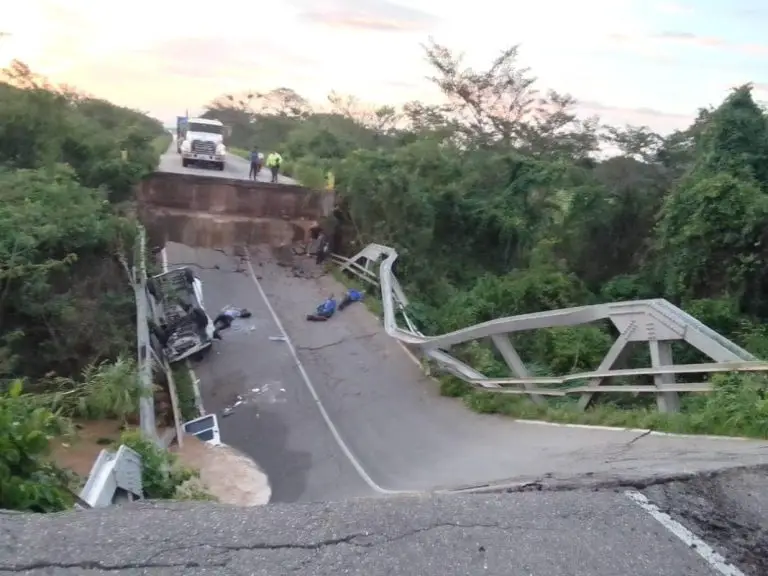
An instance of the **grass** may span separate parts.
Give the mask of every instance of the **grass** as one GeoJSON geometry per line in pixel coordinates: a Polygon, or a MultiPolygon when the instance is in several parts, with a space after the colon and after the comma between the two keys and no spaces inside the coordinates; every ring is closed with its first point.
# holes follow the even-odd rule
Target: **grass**
{"type": "Polygon", "coordinates": [[[335,279],[348,288],[354,289],[366,293],[362,301],[367,309],[381,321],[383,318],[383,308],[378,288],[361,280],[356,277],[351,277],[344,273],[334,264],[331,269],[331,274],[335,279]]]}
{"type": "Polygon", "coordinates": [[[172,141],[172,136],[168,133],[164,133],[153,140],[151,144],[155,153],[159,156],[165,153],[168,149],[172,141]]]}
{"type": "Polygon", "coordinates": [[[173,376],[176,387],[179,405],[179,409],[183,421],[188,421],[199,417],[199,415],[195,399],[194,386],[188,367],[184,364],[177,364],[173,366],[173,376]]]}
{"type": "MultiPolygon", "coordinates": [[[[546,404],[537,405],[526,395],[499,394],[476,388],[451,375],[437,375],[441,395],[459,399],[470,409],[478,413],[503,415],[518,419],[547,421],[557,423],[608,426],[626,428],[646,429],[679,434],[700,434],[768,439],[768,376],[752,374],[744,375],[735,373],[718,375],[713,378],[714,390],[707,394],[681,395],[681,411],[676,413],[661,413],[654,407],[626,407],[626,397],[622,406],[605,399],[611,396],[598,394],[590,407],[583,411],[577,408],[578,396],[548,399],[546,404]]],[[[332,275],[347,287],[366,291],[365,305],[379,320],[384,316],[378,290],[355,278],[351,278],[334,266],[332,275]]],[[[436,366],[426,366],[427,372],[434,375],[436,366]]]]}
{"type": "Polygon", "coordinates": [[[238,156],[247,160],[250,160],[250,152],[244,149],[239,148],[235,147],[227,147],[227,151],[232,154],[238,156]]]}
{"type": "Polygon", "coordinates": [[[479,413],[505,415],[519,419],[538,420],[569,424],[595,425],[655,430],[663,432],[687,434],[701,434],[758,438],[768,438],[768,380],[762,375],[723,374],[713,377],[714,390],[708,394],[693,394],[681,398],[681,411],[676,413],[661,413],[653,407],[647,408],[642,407],[625,408],[612,403],[599,400],[583,412],[577,408],[577,396],[548,401],[543,405],[534,404],[526,395],[504,395],[473,388],[455,377],[443,375],[438,378],[442,395],[460,399],[472,410],[479,413]]]}

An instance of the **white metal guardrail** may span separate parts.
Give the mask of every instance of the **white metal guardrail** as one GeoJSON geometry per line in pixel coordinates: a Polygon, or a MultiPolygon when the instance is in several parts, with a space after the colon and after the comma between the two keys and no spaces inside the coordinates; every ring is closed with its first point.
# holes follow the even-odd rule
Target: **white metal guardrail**
{"type": "Polygon", "coordinates": [[[438,336],[426,336],[419,331],[406,313],[408,301],[392,269],[398,257],[395,249],[377,244],[371,244],[349,259],[333,254],[332,258],[341,268],[380,288],[384,314],[383,321],[386,332],[405,345],[418,350],[441,370],[452,374],[474,386],[504,394],[528,394],[534,402],[543,403],[545,396],[579,395],[579,407],[586,408],[597,392],[651,393],[656,395],[658,409],[666,412],[679,410],[679,392],[705,392],[711,390],[711,383],[705,378],[693,383],[677,383],[674,377],[679,374],[697,374],[706,375],[725,372],[767,372],[767,364],[663,298],[602,304],[547,311],[497,319],[438,336]],[[619,336],[595,371],[551,377],[531,376],[509,337],[519,332],[538,329],[581,325],[602,320],[610,321],[619,332],[619,336]],[[489,339],[510,370],[510,377],[499,379],[489,378],[448,353],[452,347],[480,339],[489,339]],[[649,348],[652,366],[647,368],[614,369],[630,343],[644,342],[649,348]],[[710,363],[674,365],[671,344],[676,341],[685,341],[714,361],[710,363]],[[615,377],[652,376],[653,385],[604,385],[605,381],[615,377]],[[403,318],[404,326],[398,325],[398,314],[403,318]]]}

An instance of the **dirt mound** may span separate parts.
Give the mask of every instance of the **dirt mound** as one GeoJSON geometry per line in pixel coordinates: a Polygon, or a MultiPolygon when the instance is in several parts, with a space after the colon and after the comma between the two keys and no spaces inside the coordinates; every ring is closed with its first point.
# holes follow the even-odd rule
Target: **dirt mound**
{"type": "Polygon", "coordinates": [[[230,446],[225,445],[213,446],[201,441],[194,437],[186,436],[183,442],[183,447],[174,449],[178,454],[181,462],[200,471],[201,479],[210,493],[222,503],[240,506],[257,506],[267,504],[271,497],[271,490],[267,476],[254,461],[230,446]]]}

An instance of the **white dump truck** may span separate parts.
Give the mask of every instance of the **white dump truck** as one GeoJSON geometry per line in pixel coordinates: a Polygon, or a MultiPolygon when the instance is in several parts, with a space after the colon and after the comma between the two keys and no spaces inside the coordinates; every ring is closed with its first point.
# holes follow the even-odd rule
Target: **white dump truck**
{"type": "Polygon", "coordinates": [[[181,129],[179,146],[179,150],[182,157],[182,164],[185,168],[191,164],[215,165],[219,170],[224,170],[226,163],[226,148],[223,142],[225,130],[224,125],[218,120],[199,118],[189,118],[181,129]]]}

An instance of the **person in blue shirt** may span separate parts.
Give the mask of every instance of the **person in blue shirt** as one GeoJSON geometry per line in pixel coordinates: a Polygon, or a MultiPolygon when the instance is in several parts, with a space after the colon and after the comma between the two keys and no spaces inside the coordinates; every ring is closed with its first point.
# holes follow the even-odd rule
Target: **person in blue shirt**
{"type": "Polygon", "coordinates": [[[342,301],[339,305],[338,309],[341,311],[352,303],[362,301],[364,294],[364,292],[353,289],[349,289],[346,293],[342,301]]]}
{"type": "Polygon", "coordinates": [[[324,302],[317,306],[315,313],[307,316],[307,320],[312,321],[326,321],[332,317],[335,312],[337,307],[337,303],[334,295],[330,295],[324,302]]]}
{"type": "Polygon", "coordinates": [[[258,147],[254,146],[250,154],[250,168],[249,179],[256,180],[257,176],[261,170],[261,162],[258,147]]]}

